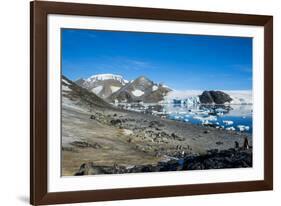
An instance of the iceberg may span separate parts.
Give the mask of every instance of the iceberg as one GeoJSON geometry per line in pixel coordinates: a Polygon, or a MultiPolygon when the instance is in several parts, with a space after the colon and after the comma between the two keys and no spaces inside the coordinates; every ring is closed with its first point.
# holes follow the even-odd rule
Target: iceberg
{"type": "Polygon", "coordinates": [[[223,123],[226,125],[231,125],[235,122],[228,120],[223,120],[223,123]]]}
{"type": "Polygon", "coordinates": [[[247,131],[251,128],[249,126],[241,125],[237,125],[237,127],[239,130],[240,131],[247,131]]]}
{"type": "Polygon", "coordinates": [[[226,130],[236,131],[235,130],[235,128],[233,127],[227,127],[226,130]]]}

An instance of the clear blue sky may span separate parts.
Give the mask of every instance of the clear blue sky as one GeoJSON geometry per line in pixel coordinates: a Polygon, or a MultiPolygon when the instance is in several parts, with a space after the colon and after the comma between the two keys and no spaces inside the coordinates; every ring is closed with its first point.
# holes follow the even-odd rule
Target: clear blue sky
{"type": "Polygon", "coordinates": [[[163,83],[174,89],[181,90],[197,89],[204,90],[218,89],[221,90],[247,90],[252,89],[252,38],[236,37],[211,36],[189,35],[165,34],[159,34],[132,32],[101,31],[91,30],[82,30],[62,29],[62,73],[73,81],[79,78],[86,78],[95,74],[106,73],[110,73],[122,75],[126,80],[131,80],[143,75],[158,83],[163,83]]]}

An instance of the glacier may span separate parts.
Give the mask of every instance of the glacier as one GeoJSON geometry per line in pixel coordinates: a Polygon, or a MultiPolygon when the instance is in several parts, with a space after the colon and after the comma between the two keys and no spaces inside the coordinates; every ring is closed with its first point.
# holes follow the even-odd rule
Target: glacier
{"type": "MultiPolygon", "coordinates": [[[[199,95],[201,95],[203,91],[204,90],[174,90],[170,92],[165,96],[163,103],[171,103],[180,104],[193,105],[200,104],[199,95]]],[[[230,95],[230,96],[233,100],[229,103],[225,103],[226,105],[228,104],[233,105],[238,104],[236,105],[252,104],[252,91],[250,90],[222,90],[222,92],[224,92],[230,95]]],[[[222,113],[224,111],[217,111],[218,113],[222,113]]]]}

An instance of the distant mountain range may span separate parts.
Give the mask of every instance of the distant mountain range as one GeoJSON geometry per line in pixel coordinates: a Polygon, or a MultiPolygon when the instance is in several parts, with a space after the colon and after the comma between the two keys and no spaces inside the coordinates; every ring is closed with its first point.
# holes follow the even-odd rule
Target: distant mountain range
{"type": "Polygon", "coordinates": [[[88,90],[95,94],[102,99],[110,103],[123,102],[131,103],[132,102],[155,103],[161,102],[164,103],[173,103],[173,102],[189,104],[236,104],[252,104],[252,90],[230,91],[202,91],[198,90],[180,91],[174,90],[162,84],[154,82],[145,76],[141,76],[133,80],[129,81],[124,79],[121,75],[109,74],[97,74],[99,75],[94,75],[86,79],[79,79],[75,81],[76,84],[88,90]]]}
{"type": "Polygon", "coordinates": [[[141,76],[135,79],[130,81],[126,80],[120,75],[108,74],[101,74],[92,76],[87,79],[80,79],[74,82],[78,85],[91,91],[100,97],[110,102],[141,102],[150,103],[162,101],[168,92],[172,91],[171,89],[161,84],[155,83],[146,77],[145,76],[141,76]]]}

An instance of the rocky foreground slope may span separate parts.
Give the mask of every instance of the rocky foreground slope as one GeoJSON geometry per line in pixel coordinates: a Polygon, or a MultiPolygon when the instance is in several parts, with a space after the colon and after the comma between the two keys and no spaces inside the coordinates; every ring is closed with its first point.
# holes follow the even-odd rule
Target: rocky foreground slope
{"type": "Polygon", "coordinates": [[[156,171],[167,171],[174,170],[174,164],[178,165],[176,170],[206,169],[232,167],[251,167],[253,162],[251,160],[252,154],[250,147],[252,143],[251,135],[244,133],[223,130],[164,119],[158,117],[119,109],[107,103],[99,97],[86,89],[82,88],[63,76],[62,83],[62,175],[72,175],[95,174],[114,173],[156,171]],[[243,146],[246,139],[249,144],[243,146]]]}

